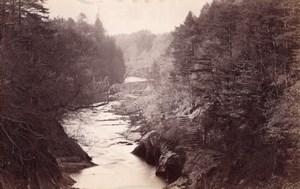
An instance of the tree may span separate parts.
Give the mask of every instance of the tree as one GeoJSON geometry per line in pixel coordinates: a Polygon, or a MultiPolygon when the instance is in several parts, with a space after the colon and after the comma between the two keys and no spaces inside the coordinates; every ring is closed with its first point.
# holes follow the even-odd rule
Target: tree
{"type": "MultiPolygon", "coordinates": [[[[36,182],[37,168],[43,169],[47,166],[51,169],[48,173],[56,173],[46,178],[47,188],[53,188],[57,186],[58,180],[61,176],[57,163],[53,156],[48,150],[48,145],[52,141],[60,140],[51,135],[53,127],[62,127],[58,124],[68,112],[75,112],[80,109],[97,107],[107,103],[107,95],[110,85],[116,82],[123,82],[125,67],[115,71],[116,65],[124,65],[121,52],[117,50],[113,40],[103,34],[99,35],[105,43],[98,43],[100,39],[93,38],[92,33],[94,27],[87,23],[83,14],[76,23],[72,20],[56,19],[50,21],[47,17],[46,10],[42,5],[43,1],[33,0],[21,0],[17,1],[11,0],[5,0],[0,3],[1,38],[0,45],[0,147],[0,162],[12,162],[6,172],[12,175],[12,182],[19,180],[24,182],[21,186],[27,186],[33,188],[43,188],[36,182]],[[18,166],[20,173],[15,175],[16,167],[12,166],[18,166]],[[108,83],[106,78],[110,78],[114,82],[108,83]],[[103,102],[97,106],[92,104],[96,102],[103,102]],[[109,72],[102,72],[103,68],[109,72]],[[105,51],[110,52],[105,55],[105,51]]],[[[6,187],[3,172],[1,166],[0,177],[0,188],[6,187]]]]}
{"type": "Polygon", "coordinates": [[[192,12],[189,12],[183,24],[176,28],[174,34],[173,32],[174,39],[171,45],[173,49],[173,55],[175,59],[174,62],[175,68],[178,73],[184,80],[188,79],[189,70],[192,65],[192,60],[194,55],[195,41],[196,24],[195,20],[196,18],[193,14],[192,12]]]}
{"type": "MultiPolygon", "coordinates": [[[[174,40],[171,46],[174,50],[174,60],[175,74],[183,78],[181,83],[193,89],[193,100],[206,111],[198,124],[200,135],[204,136],[204,148],[209,148],[225,152],[227,157],[239,163],[229,165],[228,169],[234,171],[241,169],[247,170],[249,174],[248,179],[259,179],[262,172],[270,179],[272,174],[284,177],[285,172],[291,172],[291,164],[284,168],[281,166],[287,162],[293,161],[298,162],[296,148],[299,143],[295,134],[295,130],[298,126],[297,122],[298,114],[294,106],[297,93],[299,63],[297,57],[299,50],[299,1],[287,0],[283,1],[273,0],[256,1],[220,0],[215,0],[210,5],[206,5],[198,18],[193,17],[191,12],[187,17],[185,22],[174,31],[174,40]],[[247,162],[260,161],[265,163],[265,167],[249,166],[247,162]],[[268,153],[272,154],[266,159],[258,159],[257,154],[262,157],[268,153]],[[287,148],[294,152],[288,154],[287,148]],[[284,119],[285,115],[291,120],[284,119]]],[[[298,168],[293,170],[293,174],[299,171],[298,168]]]]}
{"type": "MultiPolygon", "coordinates": [[[[98,36],[98,38],[101,38],[103,39],[105,34],[105,28],[104,30],[103,25],[99,17],[99,15],[97,15],[96,18],[93,28],[95,37],[96,36],[98,36]]],[[[100,39],[98,39],[99,42],[100,39]]]]}
{"type": "Polygon", "coordinates": [[[150,79],[154,81],[154,86],[158,86],[160,82],[161,78],[160,67],[157,62],[158,61],[154,61],[151,67],[150,74],[149,72],[150,78],[150,79]]]}

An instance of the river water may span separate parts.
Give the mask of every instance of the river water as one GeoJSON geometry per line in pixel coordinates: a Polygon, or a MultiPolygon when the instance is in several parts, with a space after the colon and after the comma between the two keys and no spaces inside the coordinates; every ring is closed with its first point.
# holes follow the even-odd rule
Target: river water
{"type": "Polygon", "coordinates": [[[116,105],[120,102],[112,102],[104,107],[100,107],[94,110],[86,110],[79,116],[68,120],[65,124],[65,128],[68,134],[73,135],[79,140],[79,143],[88,154],[92,157],[93,161],[97,166],[85,169],[78,173],[70,176],[77,182],[74,186],[75,188],[86,189],[161,189],[167,184],[159,178],[155,176],[155,168],[148,165],[143,161],[131,153],[136,146],[136,144],[129,145],[125,142],[133,142],[126,140],[121,134],[129,127],[129,118],[126,116],[115,115],[112,110],[112,106],[116,105]]]}

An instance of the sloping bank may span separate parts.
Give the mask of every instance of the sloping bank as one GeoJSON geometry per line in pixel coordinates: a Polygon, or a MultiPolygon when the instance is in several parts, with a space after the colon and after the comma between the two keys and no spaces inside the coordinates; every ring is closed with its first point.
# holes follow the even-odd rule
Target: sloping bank
{"type": "Polygon", "coordinates": [[[160,129],[149,131],[142,137],[137,148],[132,153],[144,159],[148,163],[157,167],[156,175],[170,182],[166,189],[183,189],[218,188],[217,186],[209,185],[212,183],[207,183],[206,187],[202,187],[202,181],[204,174],[208,180],[210,174],[218,167],[219,163],[218,159],[221,155],[214,151],[207,151],[197,148],[197,143],[194,139],[196,131],[181,130],[177,131],[165,131],[170,133],[161,134],[160,129]],[[185,138],[185,140],[179,141],[175,141],[180,137],[185,138]]]}
{"type": "Polygon", "coordinates": [[[0,189],[45,189],[68,188],[75,182],[66,174],[92,165],[90,162],[91,158],[87,155],[75,141],[67,136],[61,124],[57,122],[45,122],[34,120],[35,124],[29,124],[1,117],[0,148],[1,153],[0,156],[0,189]]]}
{"type": "MultiPolygon", "coordinates": [[[[271,189],[296,189],[300,188],[299,177],[295,174],[295,179],[285,176],[284,168],[283,161],[277,158],[276,153],[276,149],[271,145],[261,140],[260,136],[255,132],[251,132],[243,126],[240,119],[236,118],[236,124],[241,126],[234,131],[215,124],[214,116],[208,116],[216,111],[215,107],[210,103],[204,103],[198,102],[188,103],[188,96],[184,94],[177,94],[174,90],[168,91],[148,90],[149,83],[136,83],[133,85],[124,85],[122,91],[123,103],[118,109],[119,113],[130,115],[131,121],[131,127],[124,135],[129,139],[138,141],[139,145],[135,149],[133,153],[143,159],[150,164],[156,166],[156,174],[169,182],[169,184],[166,189],[271,189]],[[170,95],[182,95],[181,99],[183,103],[176,103],[176,111],[165,112],[160,106],[167,104],[161,102],[161,99],[168,99],[170,95]],[[219,129],[213,130],[214,126],[219,129]]],[[[294,173],[299,172],[296,166],[294,173]]]]}
{"type": "MultiPolygon", "coordinates": [[[[156,175],[165,179],[169,184],[165,189],[194,189],[201,188],[203,175],[209,176],[219,165],[220,161],[218,159],[223,156],[215,151],[202,150],[199,146],[201,145],[197,140],[198,131],[191,125],[187,124],[189,121],[187,117],[168,119],[166,121],[155,126],[151,126],[142,120],[134,121],[136,126],[133,126],[132,129],[125,134],[129,139],[138,140],[139,144],[132,153],[144,159],[149,164],[157,167],[156,175]],[[141,133],[143,137],[139,138],[135,136],[140,136],[136,133],[141,133]],[[181,124],[186,126],[176,127],[181,124]]],[[[206,188],[214,188],[214,186],[207,185],[206,188]]]]}
{"type": "Polygon", "coordinates": [[[208,144],[203,144],[201,132],[195,123],[195,119],[202,115],[200,110],[195,109],[192,114],[174,117],[160,122],[154,125],[146,122],[142,116],[132,115],[132,120],[133,126],[125,135],[130,139],[139,141],[139,144],[132,153],[144,159],[148,163],[156,167],[156,174],[169,182],[169,185],[164,189],[255,189],[271,189],[275,188],[282,189],[295,189],[300,188],[299,182],[289,183],[279,177],[274,176],[270,179],[265,179],[272,167],[269,163],[269,159],[273,156],[270,151],[261,150],[247,157],[247,161],[242,164],[239,162],[235,162],[219,150],[204,148],[208,144]],[[250,171],[254,169],[256,174],[250,171]]]}

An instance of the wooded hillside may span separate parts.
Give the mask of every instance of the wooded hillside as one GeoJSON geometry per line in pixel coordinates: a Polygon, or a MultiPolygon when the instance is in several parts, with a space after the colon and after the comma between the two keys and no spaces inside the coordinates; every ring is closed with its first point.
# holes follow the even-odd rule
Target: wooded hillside
{"type": "Polygon", "coordinates": [[[91,108],[94,102],[106,102],[109,88],[113,83],[122,82],[124,78],[125,69],[122,52],[116,46],[113,39],[106,35],[98,17],[93,25],[88,24],[85,15],[81,14],[76,21],[59,19],[50,20],[43,0],[1,0],[0,5],[0,188],[59,188],[63,183],[63,179],[55,158],[59,156],[78,156],[85,159],[89,158],[75,142],[67,137],[60,123],[67,113],[74,112],[82,108],[91,108]]]}
{"type": "MultiPolygon", "coordinates": [[[[173,40],[171,44],[174,59],[173,64],[174,69],[170,74],[169,79],[156,82],[151,92],[141,102],[140,106],[147,123],[144,130],[152,131],[150,137],[142,142],[140,149],[149,148],[145,156],[153,160],[159,168],[158,174],[167,178],[173,176],[171,181],[176,181],[173,187],[178,186],[185,188],[296,188],[300,178],[300,153],[299,149],[300,125],[300,106],[299,102],[300,92],[299,39],[300,29],[300,2],[296,0],[215,0],[210,4],[206,4],[199,15],[188,14],[185,21],[173,32],[173,40]],[[169,149],[173,154],[167,153],[169,149]],[[174,168],[177,172],[174,176],[174,168]]],[[[138,147],[137,154],[141,152],[138,147]]]]}
{"type": "Polygon", "coordinates": [[[131,34],[122,34],[114,36],[116,40],[116,44],[121,48],[124,53],[124,58],[127,70],[127,76],[139,76],[148,77],[154,64],[158,64],[161,68],[161,70],[169,70],[171,66],[170,54],[168,49],[170,44],[172,40],[172,37],[170,33],[160,34],[153,34],[149,31],[145,30],[146,31],[141,31],[131,34]]]}

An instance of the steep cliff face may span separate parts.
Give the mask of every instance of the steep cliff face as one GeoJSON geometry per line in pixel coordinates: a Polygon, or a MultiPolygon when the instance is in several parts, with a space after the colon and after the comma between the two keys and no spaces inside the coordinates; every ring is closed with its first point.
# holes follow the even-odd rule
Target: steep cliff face
{"type": "Polygon", "coordinates": [[[142,77],[148,76],[150,70],[153,63],[157,63],[161,66],[161,70],[165,70],[166,68],[171,66],[170,60],[170,56],[168,54],[168,48],[172,40],[172,37],[170,33],[160,34],[153,34],[150,32],[145,30],[131,34],[122,34],[114,36],[117,46],[119,46],[123,52],[128,76],[144,76],[142,77]]]}
{"type": "MultiPolygon", "coordinates": [[[[1,127],[0,132],[0,189],[25,189],[29,188],[34,189],[56,189],[71,186],[74,182],[65,173],[71,166],[64,166],[60,159],[65,159],[68,157],[73,157],[73,159],[69,158],[64,162],[75,163],[79,163],[86,160],[85,166],[91,165],[90,158],[81,148],[76,142],[68,137],[59,123],[55,122],[37,122],[34,125],[7,119],[1,117],[0,122],[1,127]]],[[[75,170],[76,165],[73,165],[72,170],[75,170]]],[[[76,168],[82,168],[82,164],[76,168]]]]}
{"type": "Polygon", "coordinates": [[[27,124],[6,119],[1,119],[1,142],[0,149],[1,153],[0,158],[1,163],[0,182],[0,188],[10,189],[21,188],[19,189],[28,188],[58,188],[62,179],[62,175],[59,169],[59,167],[55,159],[48,149],[49,144],[45,137],[34,131],[32,127],[27,124]]]}

